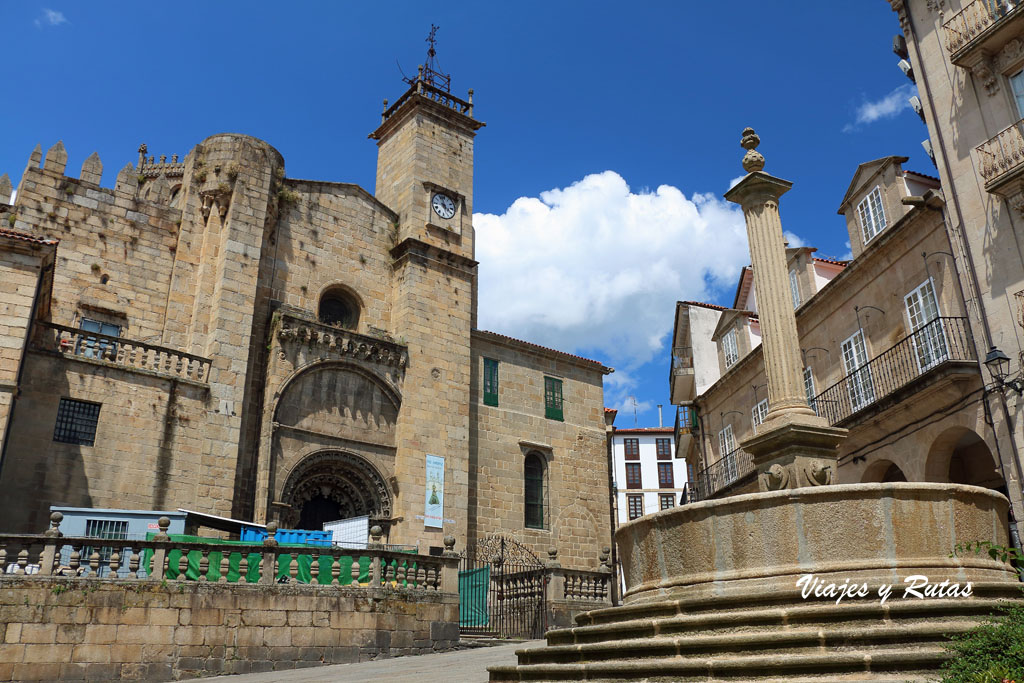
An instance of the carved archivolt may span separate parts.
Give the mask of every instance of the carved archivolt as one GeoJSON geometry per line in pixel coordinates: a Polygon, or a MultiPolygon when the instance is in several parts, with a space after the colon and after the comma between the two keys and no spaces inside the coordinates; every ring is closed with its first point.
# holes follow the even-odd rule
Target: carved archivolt
{"type": "Polygon", "coordinates": [[[282,515],[281,524],[291,528],[298,523],[303,505],[315,498],[322,496],[338,504],[342,518],[346,518],[367,515],[374,519],[390,519],[392,515],[392,496],[384,478],[371,463],[356,455],[342,451],[331,450],[314,453],[301,460],[290,472],[279,499],[291,507],[282,515]]]}
{"type": "Polygon", "coordinates": [[[1014,38],[1007,43],[1000,51],[995,60],[997,69],[1000,73],[1004,73],[1013,67],[1018,65],[1021,60],[1024,60],[1024,41],[1019,38],[1014,38]]]}

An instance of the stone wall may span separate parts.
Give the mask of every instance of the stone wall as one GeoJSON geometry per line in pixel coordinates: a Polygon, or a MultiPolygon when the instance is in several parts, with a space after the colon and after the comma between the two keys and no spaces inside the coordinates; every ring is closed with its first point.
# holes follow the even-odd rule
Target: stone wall
{"type": "Polygon", "coordinates": [[[473,378],[471,386],[471,411],[472,415],[471,458],[475,481],[471,482],[469,547],[490,535],[511,536],[528,547],[540,558],[546,558],[548,548],[554,547],[564,567],[596,569],[601,548],[609,545],[611,536],[608,461],[603,412],[603,375],[606,369],[599,363],[554,352],[492,333],[475,332],[473,338],[473,378]],[[525,529],[524,459],[533,450],[547,459],[544,529],[525,529]],[[562,379],[564,421],[545,418],[544,382],[546,376],[562,379]],[[498,406],[484,405],[482,392],[483,358],[498,360],[498,406]]]}
{"type": "Polygon", "coordinates": [[[273,671],[421,653],[452,648],[459,640],[457,596],[443,593],[405,593],[384,589],[275,585],[246,585],[185,582],[112,581],[81,578],[4,576],[0,578],[0,680],[170,680],[222,674],[273,671]]]}
{"type": "Polygon", "coordinates": [[[147,371],[117,367],[97,359],[32,351],[26,355],[25,369],[0,484],[4,492],[1,507],[5,530],[45,528],[50,504],[131,509],[163,509],[167,507],[205,507],[211,498],[230,498],[230,483],[234,473],[234,462],[202,458],[202,450],[208,390],[202,383],[164,378],[147,371]],[[61,397],[101,403],[94,445],[63,443],[53,440],[56,418],[61,397]]]}

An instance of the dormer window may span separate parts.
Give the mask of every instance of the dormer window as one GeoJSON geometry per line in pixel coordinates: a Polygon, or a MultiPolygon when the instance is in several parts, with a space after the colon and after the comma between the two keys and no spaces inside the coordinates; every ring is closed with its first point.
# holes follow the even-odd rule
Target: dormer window
{"type": "Polygon", "coordinates": [[[736,333],[735,329],[730,329],[722,338],[722,347],[726,369],[730,367],[737,362],[739,357],[736,333]]]}
{"type": "Polygon", "coordinates": [[[789,273],[789,277],[792,301],[794,309],[799,308],[801,302],[797,274],[795,270],[791,270],[789,273]]]}
{"type": "Polygon", "coordinates": [[[881,193],[877,185],[858,206],[858,211],[865,245],[886,227],[886,220],[882,206],[881,193]]]}

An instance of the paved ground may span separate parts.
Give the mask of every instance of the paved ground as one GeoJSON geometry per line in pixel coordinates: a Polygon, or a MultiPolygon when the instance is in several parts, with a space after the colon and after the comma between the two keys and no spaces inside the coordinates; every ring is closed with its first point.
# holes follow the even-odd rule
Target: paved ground
{"type": "Polygon", "coordinates": [[[498,665],[516,663],[515,650],[541,646],[546,641],[534,640],[514,644],[455,651],[451,652],[396,658],[362,663],[325,666],[287,671],[220,677],[224,683],[267,683],[272,682],[307,683],[319,682],[332,683],[368,683],[372,681],[386,681],[390,683],[419,683],[440,678],[451,683],[482,683],[488,680],[487,667],[498,665]]]}

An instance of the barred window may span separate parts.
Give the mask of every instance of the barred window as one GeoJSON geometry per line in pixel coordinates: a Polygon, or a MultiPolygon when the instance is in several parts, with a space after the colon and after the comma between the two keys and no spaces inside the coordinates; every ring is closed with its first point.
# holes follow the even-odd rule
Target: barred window
{"type": "Polygon", "coordinates": [[[643,509],[643,495],[627,495],[628,507],[628,516],[630,520],[636,519],[644,514],[643,509]]]}
{"type": "Polygon", "coordinates": [[[101,404],[65,398],[61,398],[58,410],[53,440],[58,442],[89,446],[94,445],[96,431],[101,404]]]}
{"type": "MultiPolygon", "coordinates": [[[[102,539],[123,540],[128,538],[128,522],[123,520],[104,520],[86,519],[86,525],[85,536],[102,539]]],[[[113,547],[103,547],[98,549],[101,563],[105,564],[109,562],[113,547]]],[[[82,554],[85,558],[89,558],[95,550],[91,547],[85,547],[82,554]]]]}
{"type": "Polygon", "coordinates": [[[670,439],[666,438],[656,438],[656,447],[657,459],[662,460],[667,460],[671,459],[671,450],[670,439]]]}
{"type": "Polygon", "coordinates": [[[624,445],[625,459],[632,460],[639,459],[639,438],[624,438],[624,445]]]}

